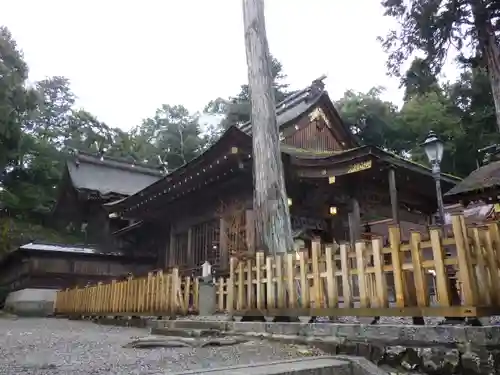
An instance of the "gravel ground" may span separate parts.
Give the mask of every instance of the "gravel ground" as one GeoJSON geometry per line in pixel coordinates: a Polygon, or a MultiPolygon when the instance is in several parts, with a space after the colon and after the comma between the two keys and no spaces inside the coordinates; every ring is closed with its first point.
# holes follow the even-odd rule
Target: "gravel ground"
{"type": "Polygon", "coordinates": [[[169,374],[185,370],[220,367],[241,364],[246,364],[293,358],[311,354],[302,347],[262,341],[256,341],[229,347],[191,348],[126,349],[121,347],[134,338],[148,336],[148,331],[143,329],[100,326],[89,322],[73,321],[62,319],[16,319],[0,318],[0,375],[63,375],[88,375],[92,374],[105,375],[152,375],[169,374]]]}

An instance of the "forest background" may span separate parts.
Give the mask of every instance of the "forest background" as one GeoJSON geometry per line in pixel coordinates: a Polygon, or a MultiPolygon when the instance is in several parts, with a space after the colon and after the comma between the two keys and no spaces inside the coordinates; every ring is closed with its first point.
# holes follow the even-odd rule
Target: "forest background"
{"type": "MultiPolygon", "coordinates": [[[[56,198],[64,162],[73,149],[95,153],[102,151],[109,157],[119,157],[161,168],[160,162],[170,171],[189,161],[212,144],[227,127],[250,120],[249,85],[243,84],[234,96],[227,98],[213,98],[201,112],[191,113],[180,103],[164,104],[148,117],[127,132],[120,129],[118,124],[106,124],[84,109],[75,107],[76,94],[72,90],[70,80],[61,76],[49,77],[28,86],[28,69],[21,50],[8,29],[0,27],[0,242],[6,242],[5,238],[19,235],[55,242],[72,240],[46,226],[56,198]],[[221,121],[202,123],[208,115],[221,121]]],[[[500,142],[494,98],[495,72],[488,58],[488,45],[481,44],[481,30],[474,27],[474,14],[464,14],[460,9],[471,9],[469,0],[459,0],[463,8],[450,7],[457,1],[440,1],[442,7],[450,3],[449,12],[435,9],[424,0],[414,0],[403,6],[402,0],[385,0],[386,15],[399,20],[399,29],[381,39],[381,45],[388,53],[388,72],[400,78],[404,93],[402,106],[381,99],[384,87],[374,87],[366,92],[347,90],[341,98],[336,98],[334,103],[343,120],[363,144],[371,144],[418,162],[427,163],[421,144],[430,129],[434,130],[444,141],[445,153],[442,171],[463,177],[480,165],[483,155],[478,154],[478,149],[500,142]],[[459,52],[456,64],[461,73],[456,81],[440,81],[438,77],[450,45],[459,52]],[[406,62],[411,62],[408,70],[400,72],[406,62]]],[[[285,70],[279,60],[273,57],[273,69],[275,97],[277,103],[293,91],[285,82],[285,70]]],[[[496,38],[500,30],[500,5],[486,1],[488,12],[487,24],[495,27],[491,32],[496,38]]],[[[495,47],[500,62],[497,38],[495,47]]]]}

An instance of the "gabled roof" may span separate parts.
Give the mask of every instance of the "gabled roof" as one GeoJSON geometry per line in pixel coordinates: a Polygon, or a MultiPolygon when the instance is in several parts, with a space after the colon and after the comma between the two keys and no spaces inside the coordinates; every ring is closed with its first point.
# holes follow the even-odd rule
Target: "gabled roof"
{"type": "Polygon", "coordinates": [[[483,190],[489,190],[495,188],[500,187],[500,161],[495,161],[479,168],[474,171],[451,190],[444,195],[448,201],[462,197],[466,195],[473,195],[483,190]]]}
{"type": "Polygon", "coordinates": [[[167,194],[184,184],[193,180],[193,175],[196,175],[195,180],[203,180],[212,172],[212,166],[205,168],[204,167],[217,160],[217,164],[220,164],[218,158],[230,152],[232,147],[236,147],[247,148],[251,152],[252,143],[250,137],[233,125],[226,130],[216,142],[195,158],[182,166],[172,171],[167,175],[142,189],[137,191],[126,198],[111,202],[104,205],[108,210],[116,212],[128,205],[134,205],[146,198],[152,197],[156,197],[167,194]]]}
{"type": "Polygon", "coordinates": [[[142,165],[133,164],[129,161],[106,157],[101,157],[88,153],[78,152],[74,157],[67,161],[67,169],[70,181],[74,188],[78,190],[94,191],[104,196],[110,194],[115,194],[125,196],[131,195],[143,189],[149,185],[155,182],[163,176],[161,172],[157,169],[142,165]]]}
{"type": "MultiPolygon", "coordinates": [[[[323,76],[313,81],[311,85],[302,90],[296,92],[289,95],[281,102],[276,105],[277,124],[280,130],[290,125],[309,113],[319,105],[323,105],[328,108],[330,115],[336,118],[336,123],[340,125],[340,129],[334,129],[341,133],[348,141],[347,147],[353,147],[359,144],[354,136],[353,136],[348,127],[341,119],[324,87],[323,79],[327,77],[323,76]]],[[[239,128],[248,135],[252,135],[252,125],[250,121],[241,125],[239,128]]]]}
{"type": "MultiPolygon", "coordinates": [[[[172,172],[168,175],[138,192],[126,198],[105,205],[110,212],[118,212],[127,209],[134,210],[144,204],[156,205],[152,202],[161,197],[173,200],[182,195],[182,188],[187,192],[192,192],[205,186],[209,182],[217,181],[211,175],[217,170],[225,175],[224,164],[233,162],[242,155],[247,159],[251,158],[252,141],[250,136],[234,126],[226,130],[219,140],[204,152],[190,162],[172,172]],[[237,153],[232,155],[231,148],[235,148],[237,153]]],[[[293,158],[295,166],[314,167],[318,170],[324,166],[345,165],[371,157],[395,166],[404,168],[426,176],[432,179],[432,171],[427,167],[382,150],[373,146],[362,146],[338,152],[306,150],[287,145],[281,143],[281,153],[293,158]]],[[[442,174],[443,188],[454,186],[460,179],[456,177],[442,174]]]]}

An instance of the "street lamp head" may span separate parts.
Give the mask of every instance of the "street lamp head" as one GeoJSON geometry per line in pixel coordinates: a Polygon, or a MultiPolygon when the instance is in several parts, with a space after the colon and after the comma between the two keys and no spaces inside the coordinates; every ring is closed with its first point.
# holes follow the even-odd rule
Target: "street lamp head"
{"type": "Polygon", "coordinates": [[[442,160],[444,147],[443,143],[433,131],[431,130],[427,136],[427,137],[423,144],[424,149],[428,159],[431,164],[440,164],[442,160]]]}

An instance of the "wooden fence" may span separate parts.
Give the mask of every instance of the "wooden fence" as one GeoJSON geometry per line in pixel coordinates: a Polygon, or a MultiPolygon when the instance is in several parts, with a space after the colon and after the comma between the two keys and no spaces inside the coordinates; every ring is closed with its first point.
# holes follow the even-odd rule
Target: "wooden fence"
{"type": "Polygon", "coordinates": [[[433,229],[425,236],[416,232],[412,233],[409,243],[401,243],[399,227],[390,228],[389,246],[384,248],[381,237],[370,242],[358,241],[353,248],[348,244],[341,244],[337,249],[330,245],[323,246],[319,241],[313,241],[311,249],[292,254],[273,257],[259,253],[252,259],[241,261],[235,258],[231,259],[229,279],[221,278],[217,281],[218,309],[234,315],[303,316],[439,316],[461,317],[496,315],[500,313],[500,233],[498,223],[493,223],[479,227],[466,227],[463,216],[457,215],[452,217],[452,236],[444,236],[440,228],[433,229]]]}
{"type": "MultiPolygon", "coordinates": [[[[424,235],[413,231],[409,243],[402,243],[398,226],[389,229],[389,245],[384,247],[381,237],[369,241],[358,241],[353,247],[344,243],[337,247],[322,244],[319,240],[313,241],[311,249],[273,257],[258,253],[248,260],[230,259],[230,277],[218,279],[216,285],[219,311],[235,315],[306,316],[432,316],[467,317],[500,315],[500,229],[498,223],[490,223],[484,226],[466,226],[462,215],[452,216],[452,233],[444,235],[440,228],[434,228],[424,235]]],[[[199,312],[199,283],[197,278],[180,276],[177,268],[168,273],[152,272],[145,277],[116,281],[58,292],[55,309],[58,315],[132,315],[163,316],[183,315],[199,312]]]]}
{"type": "Polygon", "coordinates": [[[185,315],[198,312],[198,279],[189,277],[179,277],[179,269],[175,268],[167,274],[162,271],[150,272],[147,276],[138,278],[131,277],[123,281],[113,281],[109,283],[100,283],[82,288],[73,288],[58,292],[55,305],[55,313],[61,315],[100,316],[111,315],[115,316],[126,315],[166,316],[185,315]]]}

